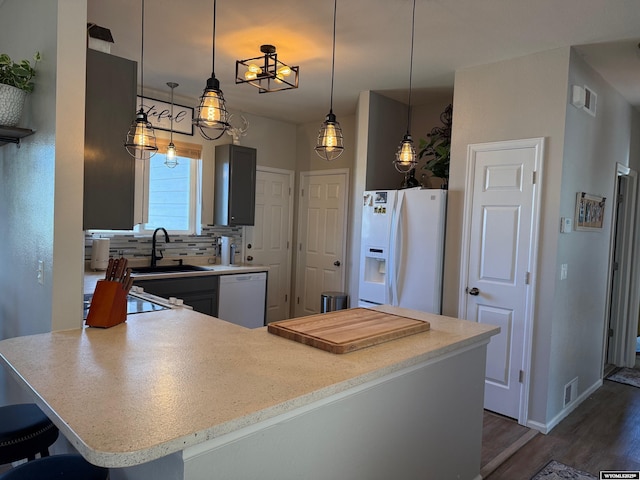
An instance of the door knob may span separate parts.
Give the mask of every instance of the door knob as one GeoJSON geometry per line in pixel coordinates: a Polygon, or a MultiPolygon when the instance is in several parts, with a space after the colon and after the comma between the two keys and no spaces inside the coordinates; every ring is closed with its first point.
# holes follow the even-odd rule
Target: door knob
{"type": "Polygon", "coordinates": [[[249,256],[246,257],[246,260],[250,262],[251,261],[253,260],[253,257],[249,255],[249,256]]]}
{"type": "Polygon", "coordinates": [[[334,267],[335,266],[339,267],[341,264],[342,263],[338,260],[337,259],[334,263],[334,267]]]}
{"type": "Polygon", "coordinates": [[[480,291],[478,288],[474,287],[470,289],[467,288],[467,293],[470,295],[474,296],[478,296],[480,292],[480,291]]]}

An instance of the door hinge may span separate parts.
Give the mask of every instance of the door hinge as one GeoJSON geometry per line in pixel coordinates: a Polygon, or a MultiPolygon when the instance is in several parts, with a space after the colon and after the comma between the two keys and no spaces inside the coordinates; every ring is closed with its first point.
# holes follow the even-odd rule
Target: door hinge
{"type": "Polygon", "coordinates": [[[284,302],[287,303],[288,301],[288,294],[285,294],[285,297],[284,302]]]}
{"type": "Polygon", "coordinates": [[[615,336],[614,335],[614,330],[611,328],[609,328],[608,332],[608,336],[611,337],[615,336]]]}
{"type": "Polygon", "coordinates": [[[525,275],[525,284],[528,285],[530,284],[530,272],[526,272],[525,275]]]}
{"type": "Polygon", "coordinates": [[[300,243],[299,246],[299,251],[302,251],[302,243],[300,243]]]}
{"type": "Polygon", "coordinates": [[[289,196],[291,196],[292,192],[292,190],[290,186],[289,188],[289,196]]]}
{"type": "Polygon", "coordinates": [[[287,251],[288,250],[290,246],[289,243],[289,242],[287,239],[286,246],[287,251]]]}
{"type": "Polygon", "coordinates": [[[520,370],[519,373],[519,383],[524,383],[524,376],[525,374],[523,370],[520,370]]]}
{"type": "Polygon", "coordinates": [[[300,300],[300,299],[301,298],[297,297],[297,302],[296,302],[299,306],[300,300]]]}
{"type": "Polygon", "coordinates": [[[617,201],[618,204],[622,203],[624,199],[624,195],[622,194],[618,194],[617,201]]]}
{"type": "Polygon", "coordinates": [[[537,173],[538,172],[534,171],[532,173],[532,184],[536,184],[537,180],[537,173]]]}
{"type": "Polygon", "coordinates": [[[614,262],[613,265],[613,271],[617,271],[619,268],[619,264],[618,262],[614,262]]]}
{"type": "Polygon", "coordinates": [[[301,197],[304,197],[304,189],[301,189],[301,197]]]}

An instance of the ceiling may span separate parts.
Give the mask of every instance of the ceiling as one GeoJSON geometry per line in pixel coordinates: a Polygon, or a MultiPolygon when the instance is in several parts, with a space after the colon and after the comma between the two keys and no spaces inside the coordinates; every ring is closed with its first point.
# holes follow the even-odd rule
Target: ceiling
{"type": "MultiPolygon", "coordinates": [[[[416,0],[412,105],[424,103],[433,92],[452,91],[456,70],[566,46],[579,46],[578,52],[633,105],[640,107],[640,2],[633,0],[416,0]]],[[[322,122],[330,109],[333,1],[270,0],[219,0],[217,4],[215,70],[229,109],[296,123],[322,122]],[[263,94],[248,84],[235,85],[235,60],[259,56],[261,44],[275,44],[280,61],[301,67],[299,89],[263,94]]],[[[377,91],[404,102],[408,102],[412,0],[340,0],[337,7],[335,75],[333,110],[337,117],[354,114],[359,91],[377,91]]],[[[145,0],[144,89],[170,93],[166,82],[177,82],[175,100],[199,98],[212,70],[212,42],[213,0],[145,0]]],[[[110,29],[115,41],[111,54],[137,60],[141,57],[141,0],[88,0],[88,21],[110,29]]]]}

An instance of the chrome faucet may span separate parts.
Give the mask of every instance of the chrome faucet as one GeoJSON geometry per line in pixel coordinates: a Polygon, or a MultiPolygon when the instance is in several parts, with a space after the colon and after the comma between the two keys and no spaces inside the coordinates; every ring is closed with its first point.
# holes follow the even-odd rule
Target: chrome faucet
{"type": "Polygon", "coordinates": [[[164,234],[166,243],[170,242],[169,236],[165,228],[159,227],[161,228],[156,228],[152,236],[152,242],[151,263],[150,267],[155,268],[158,260],[163,258],[163,254],[161,251],[159,255],[156,255],[156,236],[157,232],[161,230],[164,234]]]}

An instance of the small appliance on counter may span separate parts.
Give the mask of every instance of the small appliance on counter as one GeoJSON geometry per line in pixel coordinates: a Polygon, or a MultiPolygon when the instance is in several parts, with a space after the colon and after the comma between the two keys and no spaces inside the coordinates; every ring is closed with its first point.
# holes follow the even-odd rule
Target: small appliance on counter
{"type": "Polygon", "coordinates": [[[235,249],[235,245],[233,242],[233,237],[227,236],[221,236],[221,264],[226,266],[230,265],[234,263],[235,249]]]}
{"type": "Polygon", "coordinates": [[[90,268],[95,271],[98,270],[106,270],[108,265],[109,258],[110,238],[96,238],[92,240],[91,255],[90,268]]]}

